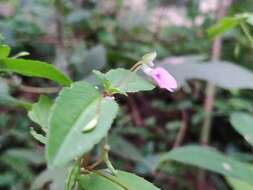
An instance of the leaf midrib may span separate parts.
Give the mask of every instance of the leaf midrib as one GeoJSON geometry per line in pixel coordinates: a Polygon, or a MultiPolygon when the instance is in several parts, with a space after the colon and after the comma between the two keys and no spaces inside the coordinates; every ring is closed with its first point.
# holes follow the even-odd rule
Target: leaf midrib
{"type": "Polygon", "coordinates": [[[71,129],[75,128],[76,125],[82,116],[91,108],[89,107],[92,107],[95,102],[99,100],[100,96],[98,93],[97,96],[94,100],[90,102],[88,106],[85,107],[85,111],[83,111],[81,112],[72,126],[73,127],[70,127],[67,134],[66,134],[61,142],[64,142],[62,143],[61,143],[58,149],[54,155],[54,159],[51,161],[52,165],[55,165],[55,160],[58,160],[58,155],[61,155],[59,154],[62,150],[62,146],[63,148],[66,141],[67,138],[68,140],[70,133],[71,129]]]}

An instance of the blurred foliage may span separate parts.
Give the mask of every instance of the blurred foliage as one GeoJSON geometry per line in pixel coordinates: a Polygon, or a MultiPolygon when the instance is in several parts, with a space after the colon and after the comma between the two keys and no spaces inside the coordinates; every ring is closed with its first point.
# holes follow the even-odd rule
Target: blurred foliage
{"type": "MultiPolygon", "coordinates": [[[[238,27],[238,23],[233,19],[239,14],[253,12],[252,0],[235,1],[228,11],[228,18],[223,19],[217,26],[213,13],[203,13],[199,12],[197,1],[146,1],[147,6],[138,8],[138,6],[122,0],[109,0],[108,2],[93,0],[86,1],[48,0],[0,0],[0,20],[1,42],[8,44],[13,48],[12,56],[21,51],[27,51],[32,54],[27,57],[50,62],[56,66],[76,80],[86,79],[95,83],[95,79],[90,76],[93,69],[104,70],[121,66],[129,69],[143,54],[156,50],[159,58],[164,60],[158,63],[165,65],[175,76],[182,85],[181,89],[173,95],[169,95],[158,89],[154,92],[145,94],[129,95],[129,101],[119,95],[119,101],[124,107],[116,121],[110,141],[115,165],[130,171],[134,171],[146,177],[163,189],[195,189],[194,183],[196,179],[196,169],[176,164],[167,163],[163,166],[162,171],[154,172],[155,168],[159,161],[159,153],[168,151],[173,145],[182,124],[182,113],[186,112],[188,116],[188,130],[183,144],[197,143],[199,138],[199,130],[203,121],[204,114],[203,106],[205,81],[213,82],[219,87],[214,104],[212,139],[211,145],[215,146],[238,160],[252,162],[251,148],[247,142],[252,142],[247,135],[252,118],[253,109],[252,80],[253,63],[252,43],[242,27],[238,27]],[[186,16],[193,26],[162,25],[162,18],[167,18],[165,13],[157,16],[154,12],[168,6],[175,6],[186,9],[186,16]],[[222,60],[235,63],[228,65],[230,73],[222,65],[228,63],[220,62],[208,67],[210,55],[212,41],[208,36],[207,29],[216,25],[216,34],[222,34],[223,40],[222,60]],[[169,64],[174,60],[166,60],[172,57],[182,59],[187,66],[169,64]],[[202,24],[198,25],[193,21],[201,15],[204,20],[202,24]],[[246,123],[243,127],[239,126],[244,122],[246,123]]],[[[20,82],[34,86],[47,86],[53,84],[40,79],[31,80],[26,77],[14,77],[7,74],[1,74],[5,78],[0,80],[0,170],[0,188],[13,190],[38,189],[45,189],[58,190],[63,189],[63,182],[67,169],[51,171],[45,168],[45,162],[42,155],[43,147],[32,139],[30,133],[30,125],[37,131],[41,130],[35,125],[30,123],[20,108],[39,98],[36,94],[26,92],[19,88],[20,82]],[[10,85],[9,80],[14,81],[10,85]]],[[[210,186],[245,190],[236,186],[241,183],[229,178],[226,183],[220,176],[210,174],[210,186]]],[[[247,21],[248,32],[252,34],[252,16],[248,16],[247,21]]],[[[8,54],[8,50],[1,50],[0,57],[8,54]]]]}

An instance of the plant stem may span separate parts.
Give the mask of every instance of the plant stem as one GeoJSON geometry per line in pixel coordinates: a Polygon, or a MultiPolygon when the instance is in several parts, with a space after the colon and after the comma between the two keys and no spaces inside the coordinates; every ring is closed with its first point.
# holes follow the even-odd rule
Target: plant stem
{"type": "Polygon", "coordinates": [[[173,146],[173,148],[175,148],[179,147],[182,143],[186,134],[188,126],[187,127],[188,123],[188,115],[187,110],[183,110],[182,113],[182,117],[181,126],[179,131],[177,137],[173,146]]]}
{"type": "MultiPolygon", "coordinates": [[[[216,88],[214,84],[210,83],[208,83],[206,89],[206,96],[204,104],[204,108],[205,114],[202,128],[200,136],[200,143],[204,146],[208,145],[210,137],[210,134],[212,122],[213,107],[214,107],[215,96],[216,88]]],[[[216,61],[220,59],[222,46],[222,41],[221,37],[216,37],[213,43],[212,48],[212,61],[216,61]]],[[[206,173],[205,171],[201,169],[198,174],[198,178],[197,189],[200,190],[205,190],[207,189],[206,178],[206,173]]],[[[217,11],[217,20],[219,20],[223,17],[225,16],[227,9],[230,5],[225,5],[225,1],[221,0],[219,3],[219,8],[217,11]]]]}

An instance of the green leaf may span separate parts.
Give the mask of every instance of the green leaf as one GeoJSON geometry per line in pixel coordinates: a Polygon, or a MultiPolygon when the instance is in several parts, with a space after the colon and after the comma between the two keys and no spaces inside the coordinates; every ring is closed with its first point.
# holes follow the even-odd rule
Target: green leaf
{"type": "Polygon", "coordinates": [[[10,107],[20,107],[28,110],[31,109],[32,105],[31,103],[26,101],[17,99],[8,94],[0,94],[0,105],[2,105],[10,107]]]}
{"type": "Polygon", "coordinates": [[[17,158],[23,159],[26,160],[31,163],[36,164],[43,164],[45,162],[44,158],[42,154],[42,152],[37,151],[37,150],[21,148],[12,148],[14,149],[10,149],[4,152],[5,155],[11,156],[17,158]]]}
{"type": "Polygon", "coordinates": [[[41,134],[37,133],[38,132],[33,129],[35,128],[31,128],[30,130],[30,134],[38,141],[43,144],[46,144],[47,138],[41,134]]]}
{"type": "Polygon", "coordinates": [[[253,14],[251,14],[247,15],[247,17],[246,22],[252,26],[253,26],[253,14]]]}
{"type": "Polygon", "coordinates": [[[248,184],[248,183],[245,182],[234,178],[228,177],[226,179],[228,183],[232,188],[234,190],[252,190],[253,188],[253,186],[248,184]]]}
{"type": "Polygon", "coordinates": [[[199,167],[215,172],[219,173],[219,174],[235,178],[245,181],[251,184],[253,184],[253,173],[251,169],[250,170],[250,165],[236,160],[228,157],[220,153],[214,149],[207,147],[202,147],[193,145],[189,145],[184,147],[175,149],[163,155],[162,155],[160,163],[162,163],[165,161],[171,160],[199,167]]]}
{"type": "Polygon", "coordinates": [[[230,117],[230,121],[235,130],[243,136],[245,140],[251,144],[253,147],[253,126],[252,128],[253,120],[253,116],[250,114],[243,112],[234,112],[230,117]]]}
{"type": "Polygon", "coordinates": [[[0,59],[0,71],[13,72],[23,75],[33,77],[39,77],[49,79],[63,85],[68,86],[72,83],[71,79],[55,67],[52,65],[44,62],[31,60],[21,59],[3,58],[5,59],[0,59]]]}
{"type": "Polygon", "coordinates": [[[166,60],[162,61],[160,65],[169,71],[176,79],[179,86],[186,84],[186,81],[194,79],[203,80],[207,81],[225,89],[253,89],[253,72],[237,64],[234,64],[230,62],[224,61],[220,61],[200,62],[196,61],[195,63],[184,63],[176,65],[169,64],[166,60]]]}
{"type": "Polygon", "coordinates": [[[116,115],[118,108],[117,103],[111,98],[102,98],[97,89],[89,83],[83,81],[74,83],[69,87],[64,88],[60,93],[53,106],[49,118],[49,129],[48,140],[46,148],[47,149],[46,156],[50,167],[61,166],[91,150],[107,133],[111,126],[112,122],[116,115]],[[92,131],[84,133],[83,130],[98,114],[98,121],[96,127],[92,131]]]}
{"type": "Polygon", "coordinates": [[[11,50],[9,46],[5,45],[0,45],[0,59],[5,58],[9,56],[11,50]]]}
{"type": "Polygon", "coordinates": [[[80,173],[80,166],[78,161],[77,161],[70,170],[68,175],[65,187],[65,190],[73,190],[76,184],[78,177],[80,173]]]}
{"type": "Polygon", "coordinates": [[[134,174],[123,171],[117,171],[117,175],[113,176],[115,175],[110,174],[108,170],[97,170],[99,171],[92,172],[89,174],[85,175],[81,175],[79,182],[82,188],[89,190],[159,190],[159,188],[155,187],[153,184],[134,174]]]}
{"type": "Polygon", "coordinates": [[[120,89],[113,87],[109,80],[105,77],[105,74],[100,72],[101,71],[93,70],[93,72],[97,78],[102,83],[104,88],[106,92],[111,94],[122,93],[122,94],[127,95],[127,94],[120,91],[120,89]]]}
{"type": "Polygon", "coordinates": [[[117,69],[111,70],[108,72],[104,74],[106,80],[107,79],[109,81],[111,85],[114,89],[118,89],[122,94],[127,93],[143,91],[148,91],[154,89],[154,85],[151,84],[151,83],[139,76],[135,73],[125,69],[119,68],[117,69]]]}
{"type": "Polygon", "coordinates": [[[230,30],[236,27],[240,22],[240,20],[238,18],[234,17],[224,17],[224,18],[220,20],[217,24],[213,26],[209,29],[208,30],[208,36],[211,38],[213,38],[217,36],[221,35],[230,30]]]}
{"type": "Polygon", "coordinates": [[[48,120],[51,107],[53,103],[53,102],[49,97],[42,95],[40,97],[38,102],[33,104],[32,107],[32,108],[28,113],[29,118],[34,122],[40,125],[45,132],[47,132],[48,124],[48,120]]]}

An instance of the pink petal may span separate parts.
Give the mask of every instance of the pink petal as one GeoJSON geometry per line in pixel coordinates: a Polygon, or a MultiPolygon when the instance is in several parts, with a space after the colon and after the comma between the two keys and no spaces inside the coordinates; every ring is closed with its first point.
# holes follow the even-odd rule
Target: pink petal
{"type": "Polygon", "coordinates": [[[177,87],[177,83],[175,79],[168,71],[161,67],[156,67],[156,68],[152,70],[152,74],[151,75],[153,79],[157,84],[160,88],[162,88],[166,89],[171,92],[173,92],[177,87]]]}

